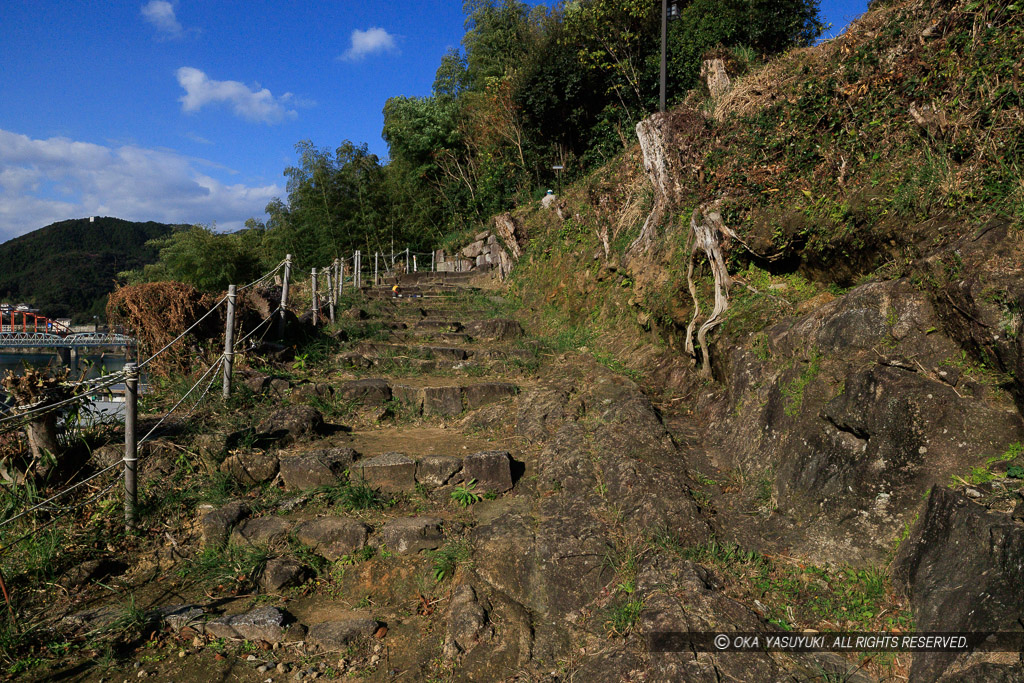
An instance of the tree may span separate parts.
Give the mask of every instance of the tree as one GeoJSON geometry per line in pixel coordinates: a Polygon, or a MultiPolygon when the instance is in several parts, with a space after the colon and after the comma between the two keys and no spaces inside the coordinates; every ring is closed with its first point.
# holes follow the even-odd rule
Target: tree
{"type": "Polygon", "coordinates": [[[177,230],[167,237],[149,241],[150,245],[159,249],[158,261],[139,270],[123,273],[129,282],[177,281],[190,284],[200,291],[224,291],[229,284],[243,284],[257,278],[268,265],[263,246],[263,230],[246,230],[235,233],[217,233],[207,226],[196,225],[186,229],[177,230]]]}

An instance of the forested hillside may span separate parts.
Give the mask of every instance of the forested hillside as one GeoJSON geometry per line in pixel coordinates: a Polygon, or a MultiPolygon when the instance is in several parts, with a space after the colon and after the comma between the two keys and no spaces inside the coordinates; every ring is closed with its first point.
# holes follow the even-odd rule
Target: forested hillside
{"type": "Polygon", "coordinates": [[[74,317],[79,320],[91,321],[93,315],[102,315],[107,295],[114,289],[116,274],[155,261],[159,250],[146,242],[170,234],[174,226],[153,222],[134,222],[108,217],[97,217],[93,223],[87,218],[61,221],[0,244],[0,301],[31,304],[50,317],[74,317]]]}

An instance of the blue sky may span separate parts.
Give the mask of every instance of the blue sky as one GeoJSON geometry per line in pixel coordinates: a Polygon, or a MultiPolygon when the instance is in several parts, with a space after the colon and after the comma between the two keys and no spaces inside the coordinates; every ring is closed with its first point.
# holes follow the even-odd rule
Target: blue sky
{"type": "MultiPolygon", "coordinates": [[[[461,1],[354,2],[347,0],[326,3],[204,0],[144,0],[95,3],[42,0],[2,0],[0,14],[0,242],[56,221],[92,215],[110,215],[128,219],[215,224],[220,229],[237,229],[251,216],[261,217],[268,200],[285,194],[284,168],[295,162],[294,144],[303,138],[332,149],[345,139],[365,143],[382,158],[388,150],[380,137],[383,105],[388,97],[428,95],[442,54],[459,44],[465,28],[461,1]]],[[[866,8],[867,0],[822,1],[822,14],[836,33],[866,8]]]]}

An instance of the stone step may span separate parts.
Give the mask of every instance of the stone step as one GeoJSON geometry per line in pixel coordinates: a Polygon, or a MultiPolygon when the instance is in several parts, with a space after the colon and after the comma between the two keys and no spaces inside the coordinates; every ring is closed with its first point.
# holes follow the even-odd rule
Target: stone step
{"type": "Polygon", "coordinates": [[[386,299],[398,301],[405,300],[411,300],[415,301],[425,298],[453,298],[473,290],[469,288],[451,285],[439,284],[415,286],[409,286],[403,283],[399,285],[399,289],[396,293],[393,289],[393,284],[386,286],[368,288],[361,291],[361,295],[371,299],[386,299]]]}
{"type": "MultiPolygon", "coordinates": [[[[504,341],[522,338],[524,331],[516,320],[499,318],[472,320],[465,322],[448,318],[415,318],[408,320],[391,320],[384,323],[385,329],[391,330],[391,337],[398,339],[414,339],[427,337],[438,340],[444,334],[443,340],[453,343],[457,341],[504,341]],[[462,335],[457,338],[451,335],[462,335]]],[[[357,324],[365,327],[381,325],[379,322],[361,321],[357,324]]]]}
{"type": "Polygon", "coordinates": [[[468,384],[435,384],[430,386],[383,378],[367,378],[345,382],[336,391],[342,398],[360,401],[367,405],[382,405],[394,399],[416,415],[450,417],[461,414],[465,410],[474,410],[488,404],[510,398],[519,392],[519,386],[506,382],[484,382],[468,384]]]}
{"type": "Polygon", "coordinates": [[[407,344],[380,342],[362,342],[353,351],[364,358],[385,360],[396,357],[413,359],[462,361],[471,359],[493,361],[516,359],[526,361],[535,359],[537,355],[535,350],[518,348],[510,349],[495,348],[487,346],[476,347],[456,346],[445,346],[422,344],[407,344]]]}
{"type": "MultiPolygon", "coordinates": [[[[287,491],[309,491],[342,484],[349,480],[363,481],[382,492],[398,492],[414,490],[417,484],[433,489],[475,480],[476,490],[503,493],[513,488],[513,460],[509,452],[500,450],[478,451],[468,455],[428,454],[413,456],[397,451],[363,457],[354,448],[316,448],[296,454],[237,453],[226,458],[220,467],[221,471],[247,487],[280,479],[287,491]]],[[[222,507],[218,515],[204,517],[211,527],[208,532],[204,523],[203,538],[217,543],[227,538],[214,527],[233,528],[233,540],[243,542],[250,538],[274,539],[291,532],[281,524],[282,517],[272,516],[259,518],[259,522],[238,524],[247,514],[247,508],[243,506],[222,507]]]]}

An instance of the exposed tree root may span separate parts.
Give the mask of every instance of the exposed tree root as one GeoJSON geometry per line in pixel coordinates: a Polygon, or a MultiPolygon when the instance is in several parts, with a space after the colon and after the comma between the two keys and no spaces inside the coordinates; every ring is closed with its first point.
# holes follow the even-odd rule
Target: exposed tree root
{"type": "Polygon", "coordinates": [[[711,377],[710,353],[707,344],[707,334],[715,327],[721,324],[729,304],[728,292],[731,281],[723,258],[720,240],[720,235],[736,239],[736,233],[726,226],[718,212],[706,212],[701,208],[692,212],[687,243],[690,253],[687,271],[687,284],[694,306],[693,316],[686,329],[685,350],[696,359],[693,337],[693,332],[700,318],[701,310],[697,291],[693,276],[698,250],[704,251],[711,268],[714,280],[714,307],[710,315],[702,322],[697,330],[696,338],[701,350],[701,376],[711,377]]]}

